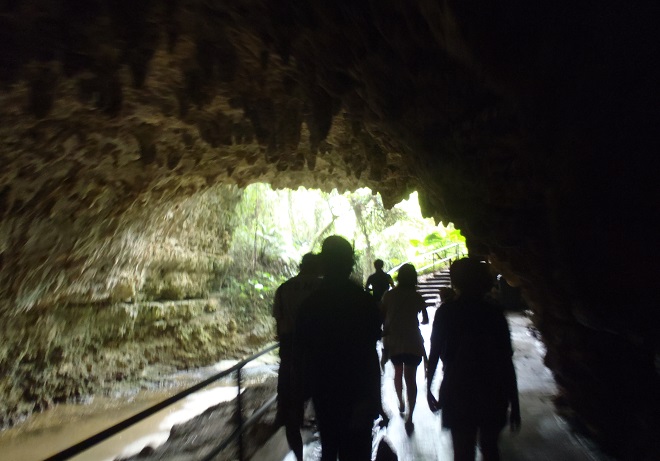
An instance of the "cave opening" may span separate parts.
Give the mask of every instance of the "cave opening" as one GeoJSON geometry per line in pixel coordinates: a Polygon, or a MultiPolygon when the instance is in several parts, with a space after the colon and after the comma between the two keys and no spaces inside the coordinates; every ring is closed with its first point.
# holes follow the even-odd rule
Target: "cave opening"
{"type": "Polygon", "coordinates": [[[356,250],[355,280],[363,286],[375,258],[386,260],[388,270],[410,260],[422,266],[433,262],[427,253],[449,244],[460,244],[465,254],[465,240],[452,223],[446,225],[422,216],[416,193],[388,210],[379,195],[366,188],[340,193],[335,189],[328,192],[312,189],[273,189],[269,184],[257,183],[241,189],[232,185],[217,185],[181,198],[156,202],[149,207],[131,206],[104,232],[53,234],[49,245],[34,247],[26,258],[39,254],[46,262],[63,261],[63,265],[44,265],[21,280],[22,285],[14,301],[24,309],[23,315],[9,315],[4,323],[3,363],[10,372],[5,374],[6,392],[2,416],[3,426],[12,426],[33,411],[45,410],[58,402],[84,401],[91,395],[112,393],[113,385],[122,385],[164,368],[185,368],[206,365],[223,357],[238,357],[273,340],[272,297],[278,285],[297,272],[300,259],[305,252],[319,251],[323,238],[335,233],[344,235],[352,241],[356,250]],[[71,261],[85,262],[82,268],[71,261]],[[69,291],[59,290],[64,283],[69,291]]]}
{"type": "MultiPolygon", "coordinates": [[[[27,440],[36,447],[34,433],[45,433],[44,443],[54,443],[48,435],[66,419],[66,428],[86,420],[100,429],[105,420],[93,412],[124,414],[189,382],[173,383],[178,370],[193,370],[209,366],[221,360],[238,358],[264,347],[275,338],[271,301],[278,285],[296,273],[303,253],[319,250],[324,237],[333,234],[345,235],[353,244],[357,255],[353,278],[362,287],[376,257],[385,260],[388,271],[410,260],[429,273],[442,267],[429,254],[448,245],[457,253],[466,254],[465,239],[457,228],[422,216],[417,191],[388,210],[378,193],[366,188],[347,191],[308,189],[274,189],[267,183],[255,183],[242,189],[232,185],[219,185],[173,200],[158,202],[148,208],[127,209],[110,236],[96,233],[78,235],[71,247],[65,244],[66,235],[54,238],[47,257],[62,260],[63,248],[72,248],[87,259],[103,263],[75,273],[77,287],[97,290],[91,301],[83,302],[74,288],[45,312],[43,294],[58,288],[57,280],[48,279],[49,272],[26,279],[21,303],[36,302],[21,315],[9,317],[3,326],[4,364],[15,358],[13,370],[4,376],[13,393],[4,401],[3,426],[12,429],[3,435],[7,450],[15,450],[16,441],[27,440]],[[126,411],[125,400],[137,402],[126,411]],[[43,285],[28,285],[38,279],[43,285]]],[[[58,273],[61,278],[75,280],[65,265],[58,273]]]]}

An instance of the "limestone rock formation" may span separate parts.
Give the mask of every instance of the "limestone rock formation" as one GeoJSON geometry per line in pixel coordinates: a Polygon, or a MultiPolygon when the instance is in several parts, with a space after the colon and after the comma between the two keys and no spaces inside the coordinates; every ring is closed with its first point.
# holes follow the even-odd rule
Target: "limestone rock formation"
{"type": "MultiPolygon", "coordinates": [[[[425,214],[454,223],[466,234],[471,252],[489,257],[510,282],[521,287],[548,349],[546,360],[561,387],[561,402],[592,435],[625,459],[649,459],[659,422],[657,294],[649,294],[655,281],[657,181],[653,163],[658,151],[658,7],[652,2],[532,2],[348,0],[125,1],[28,0],[0,2],[0,316],[24,324],[26,337],[51,331],[56,339],[78,331],[45,325],[71,315],[82,303],[104,315],[143,292],[167,294],[166,277],[148,278],[149,257],[176,253],[179,262],[186,259],[173,242],[168,248],[169,212],[217,184],[242,186],[260,180],[276,187],[373,188],[388,205],[418,189],[425,214]]],[[[170,275],[178,281],[166,297],[180,298],[201,288],[183,276],[170,275]]],[[[44,358],[59,353],[55,341],[41,341],[44,358]]],[[[4,358],[2,375],[24,364],[4,358]]],[[[190,268],[182,262],[166,271],[188,275],[190,268]]],[[[92,336],[100,325],[77,323],[92,336]]],[[[84,370],[71,374],[78,384],[88,379],[84,370]]],[[[10,394],[16,383],[1,384],[10,394]]]]}

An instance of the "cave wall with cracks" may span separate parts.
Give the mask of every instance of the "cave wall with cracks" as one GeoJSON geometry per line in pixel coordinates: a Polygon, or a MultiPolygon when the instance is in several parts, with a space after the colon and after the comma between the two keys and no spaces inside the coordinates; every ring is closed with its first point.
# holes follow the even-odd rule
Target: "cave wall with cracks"
{"type": "Polygon", "coordinates": [[[657,293],[651,293],[655,282],[657,183],[654,160],[658,152],[657,32],[658,8],[653,2],[561,2],[541,5],[515,1],[334,1],[265,0],[73,1],[0,2],[0,313],[5,319],[45,315],[87,302],[96,309],[115,309],[141,268],[128,229],[145,227],[141,211],[157,213],[219,184],[244,186],[257,180],[278,187],[313,187],[344,190],[370,186],[390,205],[418,189],[424,214],[455,223],[467,237],[470,251],[488,257],[509,282],[522,288],[547,348],[546,362],[561,388],[558,403],[587,432],[623,459],[651,459],[659,418],[657,293]]]}

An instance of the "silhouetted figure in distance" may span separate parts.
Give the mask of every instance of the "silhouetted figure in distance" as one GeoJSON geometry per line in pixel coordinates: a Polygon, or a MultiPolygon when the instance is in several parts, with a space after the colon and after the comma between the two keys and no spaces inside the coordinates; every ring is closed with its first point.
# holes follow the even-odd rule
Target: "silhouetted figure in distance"
{"type": "Polygon", "coordinates": [[[368,277],[365,286],[365,290],[372,293],[375,299],[379,302],[381,301],[382,297],[391,287],[394,288],[394,283],[391,276],[383,270],[384,262],[380,259],[375,259],[374,264],[375,272],[368,277]]]}
{"type": "Polygon", "coordinates": [[[526,306],[519,287],[511,286],[503,276],[499,274],[497,284],[498,288],[497,293],[497,298],[502,305],[508,310],[521,311],[525,310],[526,306]]]}
{"type": "Polygon", "coordinates": [[[423,338],[419,328],[419,314],[423,315],[421,324],[428,324],[429,320],[425,300],[416,290],[417,282],[417,273],[415,267],[411,264],[404,264],[398,271],[397,286],[384,294],[381,303],[381,308],[384,318],[383,341],[388,352],[395,369],[394,382],[401,415],[405,413],[405,402],[403,396],[403,381],[405,377],[408,414],[404,427],[409,435],[414,430],[413,415],[417,394],[416,375],[418,366],[426,356],[423,338]]]}
{"type": "Polygon", "coordinates": [[[454,262],[450,268],[450,279],[455,292],[455,298],[443,303],[438,309],[433,322],[427,381],[428,385],[427,403],[433,412],[442,409],[442,426],[451,430],[455,461],[474,461],[476,444],[478,439],[484,461],[499,461],[498,438],[507,421],[507,413],[510,406],[509,424],[512,430],[517,431],[520,427],[520,414],[516,375],[512,360],[513,355],[509,328],[501,306],[484,298],[492,286],[492,280],[486,264],[474,259],[465,258],[454,262]],[[437,401],[433,395],[431,384],[440,358],[443,362],[444,374],[437,401]]]}
{"type": "Polygon", "coordinates": [[[348,241],[339,236],[330,236],[323,242],[321,256],[324,277],[319,289],[310,295],[301,307],[295,332],[296,370],[312,398],[320,434],[323,461],[336,461],[338,456],[341,461],[371,461],[372,428],[381,408],[380,373],[376,344],[381,334],[380,316],[375,299],[349,279],[354,263],[353,249],[348,241]]]}
{"type": "Polygon", "coordinates": [[[273,315],[276,321],[277,334],[280,342],[280,364],[278,376],[278,394],[276,424],[284,423],[287,440],[298,461],[302,461],[303,445],[300,430],[303,422],[304,410],[304,398],[302,391],[294,380],[293,367],[294,328],[299,309],[302,303],[320,284],[320,269],[319,256],[308,252],[302,258],[299,268],[299,274],[286,281],[276,290],[273,307],[273,315]]]}

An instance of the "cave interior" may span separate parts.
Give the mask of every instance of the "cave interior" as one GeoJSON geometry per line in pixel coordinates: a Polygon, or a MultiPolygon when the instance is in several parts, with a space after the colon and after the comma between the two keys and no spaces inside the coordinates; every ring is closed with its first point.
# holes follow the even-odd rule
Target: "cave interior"
{"type": "MultiPolygon", "coordinates": [[[[369,186],[389,207],[418,190],[424,215],[455,224],[465,234],[470,252],[487,258],[509,283],[521,289],[547,350],[545,361],[560,387],[556,402],[583,431],[620,459],[657,459],[660,407],[658,336],[657,275],[657,166],[659,113],[658,6],[653,2],[534,2],[347,0],[237,0],[227,1],[28,0],[0,2],[0,308],[3,340],[0,349],[0,419],[5,426],[26,412],[91,391],[97,383],[119,379],[155,359],[166,345],[158,343],[142,352],[118,349],[118,343],[158,338],[163,322],[171,322],[190,341],[203,341],[196,315],[221,308],[202,301],[174,309],[157,303],[122,303],[142,290],[164,290],[156,276],[176,265],[179,288],[194,298],[209,267],[222,261],[202,261],[162,237],[172,235],[191,239],[180,210],[195,208],[209,188],[266,182],[277,188],[305,187],[344,191],[369,186]]],[[[230,321],[213,327],[223,332],[223,348],[239,340],[230,321]]],[[[216,241],[219,253],[228,242],[216,241]]],[[[227,191],[227,207],[235,198],[227,191]]]]}

